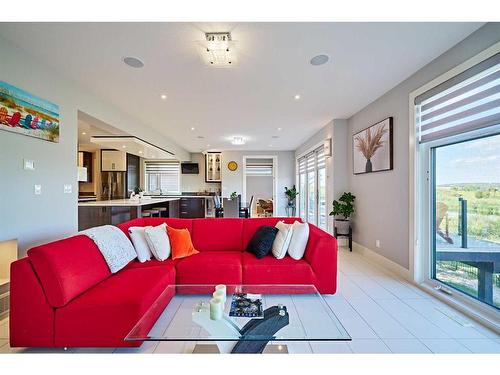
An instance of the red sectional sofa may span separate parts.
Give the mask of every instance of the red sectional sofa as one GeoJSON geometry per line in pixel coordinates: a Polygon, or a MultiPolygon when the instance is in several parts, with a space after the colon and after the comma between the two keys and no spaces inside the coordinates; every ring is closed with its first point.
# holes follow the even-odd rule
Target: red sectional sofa
{"type": "MultiPolygon", "coordinates": [[[[272,255],[259,260],[252,254],[245,251],[247,244],[257,229],[263,225],[275,225],[279,219],[291,224],[295,218],[221,219],[176,219],[146,218],[137,219],[118,225],[126,234],[130,226],[158,225],[164,222],[175,228],[186,228],[190,231],[194,246],[200,253],[187,258],[161,262],[154,260],[143,263],[134,260],[116,274],[111,274],[99,250],[92,240],[85,236],[79,235],[50,243],[30,249],[26,257],[11,264],[10,303],[10,344],[14,347],[105,347],[140,346],[141,342],[124,342],[124,337],[169,284],[314,284],[321,293],[332,294],[336,291],[337,257],[337,244],[335,238],[310,224],[310,235],[304,258],[300,260],[294,260],[288,256],[278,261],[272,255]]],[[[149,321],[150,327],[174,295],[165,295],[159,305],[158,314],[149,321]]]]}

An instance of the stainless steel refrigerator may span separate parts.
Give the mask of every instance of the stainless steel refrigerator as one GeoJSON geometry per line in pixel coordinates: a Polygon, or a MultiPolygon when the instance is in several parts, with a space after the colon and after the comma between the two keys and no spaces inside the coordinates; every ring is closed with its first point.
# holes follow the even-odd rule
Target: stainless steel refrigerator
{"type": "Polygon", "coordinates": [[[101,172],[101,200],[122,199],[127,198],[126,187],[126,172],[101,172]]]}

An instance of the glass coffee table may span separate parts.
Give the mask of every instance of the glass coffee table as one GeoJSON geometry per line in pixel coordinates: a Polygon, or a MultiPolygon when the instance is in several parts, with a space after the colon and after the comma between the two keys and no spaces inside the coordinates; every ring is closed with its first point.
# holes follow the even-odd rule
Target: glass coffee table
{"type": "MultiPolygon", "coordinates": [[[[225,304],[221,295],[210,304],[216,285],[169,285],[126,336],[125,341],[168,341],[197,342],[193,353],[237,353],[288,352],[283,342],[304,341],[350,341],[351,338],[341,323],[314,285],[226,285],[225,304]],[[253,298],[263,313],[258,317],[229,316],[233,294],[253,298]],[[170,303],[164,308],[164,303],[171,297],[170,303]],[[157,322],[150,330],[151,322],[157,322]]],[[[235,311],[240,314],[247,313],[252,310],[235,311]]]]}

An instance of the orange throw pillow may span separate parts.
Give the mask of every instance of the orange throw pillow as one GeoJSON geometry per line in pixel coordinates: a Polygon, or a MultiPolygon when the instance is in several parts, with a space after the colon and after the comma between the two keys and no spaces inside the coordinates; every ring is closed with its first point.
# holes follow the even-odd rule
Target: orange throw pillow
{"type": "Polygon", "coordinates": [[[192,243],[191,237],[188,229],[175,229],[167,226],[167,231],[170,242],[171,249],[172,255],[172,259],[179,259],[200,253],[194,247],[192,243]]]}

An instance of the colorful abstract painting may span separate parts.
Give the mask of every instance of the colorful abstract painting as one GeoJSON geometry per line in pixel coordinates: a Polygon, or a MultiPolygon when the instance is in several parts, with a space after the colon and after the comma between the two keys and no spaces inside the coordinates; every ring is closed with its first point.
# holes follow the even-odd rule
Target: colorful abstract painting
{"type": "Polygon", "coordinates": [[[59,142],[59,107],[55,104],[35,96],[23,90],[2,81],[0,81],[0,129],[7,131],[34,137],[53,142],[59,142]]]}

